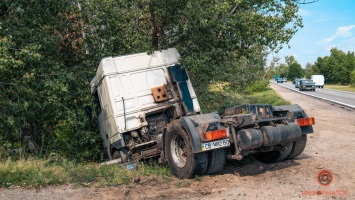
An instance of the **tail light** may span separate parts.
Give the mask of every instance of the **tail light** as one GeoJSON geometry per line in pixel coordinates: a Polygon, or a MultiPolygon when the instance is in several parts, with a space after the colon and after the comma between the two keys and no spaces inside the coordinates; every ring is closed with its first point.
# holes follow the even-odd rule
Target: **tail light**
{"type": "Polygon", "coordinates": [[[311,118],[300,118],[295,120],[295,121],[298,125],[302,127],[302,126],[306,126],[313,125],[315,124],[315,120],[314,117],[309,117],[311,118]]]}
{"type": "Polygon", "coordinates": [[[216,130],[203,133],[203,140],[206,141],[210,141],[219,139],[224,138],[226,138],[228,136],[227,131],[227,129],[219,129],[221,130],[216,130]]]}

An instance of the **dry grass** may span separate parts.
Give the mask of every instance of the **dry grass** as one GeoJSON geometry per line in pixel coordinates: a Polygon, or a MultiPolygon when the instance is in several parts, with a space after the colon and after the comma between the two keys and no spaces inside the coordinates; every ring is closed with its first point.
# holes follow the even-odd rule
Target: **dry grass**
{"type": "Polygon", "coordinates": [[[324,86],[325,88],[330,89],[340,90],[344,91],[355,92],[355,87],[353,87],[350,85],[344,85],[346,86],[342,85],[328,85],[328,84],[324,86]]]}

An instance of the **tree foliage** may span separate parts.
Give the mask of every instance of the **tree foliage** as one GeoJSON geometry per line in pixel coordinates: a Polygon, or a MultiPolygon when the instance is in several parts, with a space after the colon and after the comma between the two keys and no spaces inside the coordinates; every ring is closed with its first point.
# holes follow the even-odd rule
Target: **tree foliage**
{"type": "Polygon", "coordinates": [[[324,75],[327,83],[336,84],[341,84],[346,85],[350,84],[351,80],[351,73],[355,68],[355,54],[354,52],[350,52],[346,53],[341,50],[339,50],[336,48],[332,48],[330,51],[330,56],[320,57],[318,57],[316,62],[315,63],[315,68],[319,73],[324,75]]]}
{"type": "MultiPolygon", "coordinates": [[[[0,86],[2,91],[0,95],[0,142],[7,150],[24,146],[23,139],[29,136],[35,140],[41,148],[39,153],[58,152],[68,157],[90,160],[99,158],[99,135],[96,128],[91,128],[83,107],[93,104],[89,89],[89,81],[94,77],[97,65],[102,57],[149,51],[175,47],[179,49],[182,57],[181,61],[188,69],[199,94],[204,94],[206,87],[211,83],[226,81],[232,86],[242,91],[248,83],[260,81],[264,77],[265,51],[279,49],[282,44],[288,42],[302,24],[300,17],[297,13],[299,0],[247,0],[230,1],[212,0],[204,1],[172,0],[163,2],[158,0],[132,1],[94,0],[79,1],[30,0],[26,1],[14,0],[5,0],[0,3],[0,86]]],[[[201,96],[201,101],[208,99],[201,96]]]]}
{"type": "Polygon", "coordinates": [[[305,75],[303,75],[303,71],[301,65],[296,61],[294,62],[288,66],[288,70],[287,77],[289,80],[292,80],[296,78],[301,78],[305,75]]]}

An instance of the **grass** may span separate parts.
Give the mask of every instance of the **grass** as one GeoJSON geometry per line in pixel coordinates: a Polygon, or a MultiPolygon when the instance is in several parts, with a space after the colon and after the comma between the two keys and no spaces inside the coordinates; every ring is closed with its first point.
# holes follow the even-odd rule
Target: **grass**
{"type": "MultiPolygon", "coordinates": [[[[168,166],[162,166],[154,162],[139,163],[136,169],[130,170],[125,169],[117,165],[113,165],[100,167],[98,163],[78,163],[68,160],[57,154],[52,154],[46,159],[31,158],[15,160],[7,159],[2,156],[0,150],[0,187],[11,188],[21,187],[30,188],[37,188],[49,185],[54,185],[69,184],[81,186],[100,186],[100,187],[121,185],[131,183],[134,178],[138,176],[144,176],[157,175],[163,178],[170,178],[172,175],[168,166]]],[[[243,95],[230,89],[225,90],[223,85],[217,85],[208,92],[205,96],[201,96],[200,101],[204,103],[212,111],[238,105],[251,103],[255,104],[289,105],[291,103],[286,101],[272,89],[268,88],[263,91],[247,95],[243,95]]],[[[242,162],[236,164],[239,166],[246,164],[242,162]]],[[[195,177],[196,182],[200,180],[200,177],[195,177]]],[[[246,163],[253,162],[247,158],[246,163]]],[[[184,184],[179,182],[179,184],[184,184]]]]}
{"type": "Polygon", "coordinates": [[[23,187],[28,188],[37,188],[48,185],[53,185],[70,184],[80,186],[113,186],[131,183],[134,178],[138,176],[147,176],[151,175],[166,176],[172,176],[168,167],[159,165],[153,162],[147,163],[139,163],[136,169],[130,170],[125,169],[117,165],[104,166],[100,167],[98,163],[75,163],[64,159],[60,162],[54,162],[50,159],[45,160],[31,158],[33,159],[23,159],[16,161],[9,159],[0,163],[0,187],[11,188],[23,187]]]}
{"type": "Polygon", "coordinates": [[[328,85],[323,86],[328,89],[332,89],[346,91],[355,92],[355,87],[354,87],[350,85],[330,85],[326,84],[328,85]]]}
{"type": "Polygon", "coordinates": [[[284,105],[288,105],[292,104],[290,102],[285,100],[275,91],[269,88],[268,89],[262,92],[256,93],[249,95],[247,95],[248,100],[249,98],[249,103],[254,104],[271,104],[275,106],[284,105]]]}

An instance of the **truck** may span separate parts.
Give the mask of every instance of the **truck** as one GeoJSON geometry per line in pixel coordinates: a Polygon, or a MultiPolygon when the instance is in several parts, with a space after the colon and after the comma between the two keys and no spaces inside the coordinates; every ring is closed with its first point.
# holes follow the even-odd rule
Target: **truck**
{"type": "Polygon", "coordinates": [[[99,130],[108,159],[116,161],[129,169],[132,165],[124,165],[149,158],[155,158],[162,164],[167,164],[175,176],[181,178],[188,178],[210,174],[216,174],[222,170],[227,159],[240,160],[252,153],[256,159],[266,163],[278,162],[287,159],[292,159],[300,155],[306,146],[307,134],[313,133],[314,117],[308,117],[304,110],[297,105],[274,106],[267,104],[249,104],[234,106],[227,109],[222,113],[213,112],[204,114],[201,110],[199,102],[188,74],[180,62],[180,55],[174,47],[166,50],[156,51],[149,54],[141,53],[112,57],[106,57],[102,59],[90,84],[92,94],[98,103],[95,109],[97,117],[99,130]]]}
{"type": "Polygon", "coordinates": [[[315,86],[319,88],[323,88],[324,86],[324,82],[325,80],[324,75],[313,75],[312,74],[311,79],[315,84],[315,86]]]}

